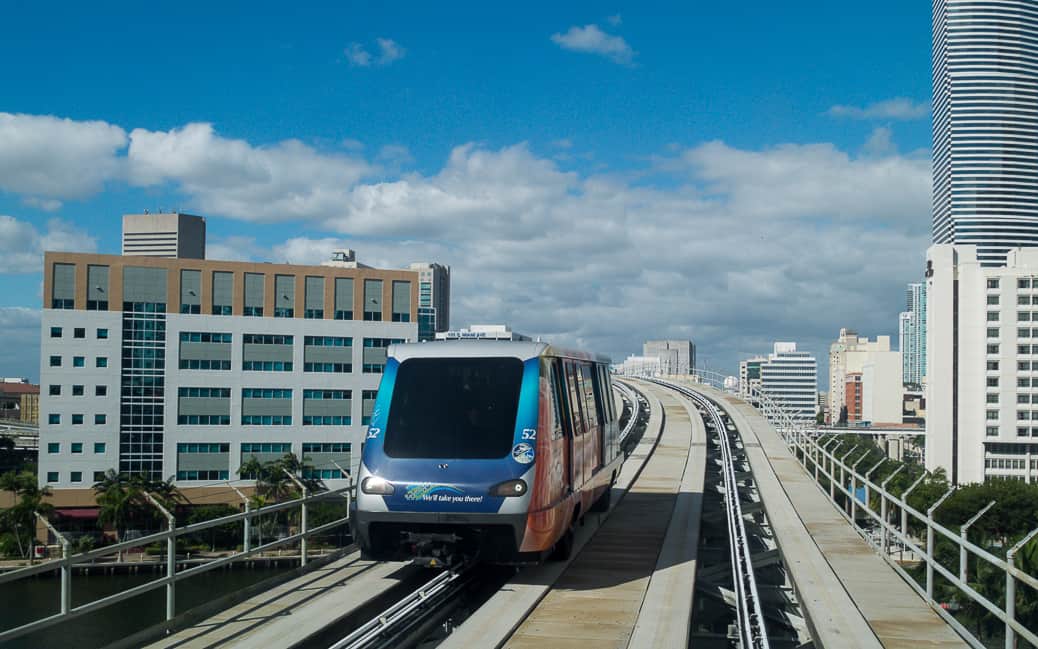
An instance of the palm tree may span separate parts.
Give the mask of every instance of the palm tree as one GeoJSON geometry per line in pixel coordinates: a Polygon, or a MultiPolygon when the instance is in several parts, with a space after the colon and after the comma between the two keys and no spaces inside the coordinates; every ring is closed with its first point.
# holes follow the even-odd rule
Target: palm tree
{"type": "Polygon", "coordinates": [[[35,474],[25,471],[18,473],[11,471],[0,476],[0,490],[13,492],[17,500],[12,507],[0,512],[0,526],[13,531],[18,547],[20,555],[24,556],[30,549],[36,525],[35,513],[48,514],[54,509],[52,505],[42,500],[52,494],[48,487],[39,487],[35,474]],[[26,533],[25,547],[22,543],[23,529],[26,533]]]}
{"type": "MultiPolygon", "coordinates": [[[[109,525],[115,530],[117,543],[125,540],[124,533],[132,522],[146,520],[156,520],[162,517],[144,495],[149,493],[168,510],[172,510],[182,500],[182,496],[174,485],[172,477],[164,481],[150,479],[144,474],[129,475],[109,469],[102,479],[93,486],[100,509],[98,517],[98,525],[109,525]]],[[[118,554],[118,560],[122,562],[123,554],[121,550],[118,554]]]]}

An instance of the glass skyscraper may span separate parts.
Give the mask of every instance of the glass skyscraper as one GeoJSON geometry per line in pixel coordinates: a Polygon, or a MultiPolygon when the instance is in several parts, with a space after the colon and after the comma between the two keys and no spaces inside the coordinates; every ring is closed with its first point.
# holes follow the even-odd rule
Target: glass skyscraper
{"type": "Polygon", "coordinates": [[[1003,266],[1008,248],[1038,245],[1038,4],[1032,0],[933,0],[933,243],[976,244],[978,261],[985,266],[1003,266]]]}

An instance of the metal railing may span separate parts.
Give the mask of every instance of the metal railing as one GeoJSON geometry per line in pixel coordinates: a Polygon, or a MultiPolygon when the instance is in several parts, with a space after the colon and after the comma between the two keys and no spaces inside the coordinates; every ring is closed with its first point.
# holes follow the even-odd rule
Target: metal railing
{"type": "Polygon", "coordinates": [[[619,441],[622,445],[623,442],[633,430],[640,416],[641,403],[641,399],[634,389],[627,385],[618,381],[614,381],[612,385],[622,392],[627,400],[631,405],[631,413],[629,418],[619,435],[619,441]]]}
{"type": "Polygon", "coordinates": [[[718,436],[722,462],[721,471],[725,496],[724,500],[729,534],[729,550],[735,596],[735,608],[741,642],[741,646],[747,649],[768,649],[770,645],[764,624],[764,620],[741,503],[733,453],[726,426],[716,405],[710,400],[688,388],[671,382],[653,379],[654,383],[670,388],[682,394],[701,406],[708,415],[718,436]]]}
{"type": "Polygon", "coordinates": [[[206,521],[177,527],[175,517],[152,498],[147,496],[168,521],[166,530],[78,554],[71,554],[69,540],[45,518],[36,514],[62,546],[62,558],[0,574],[0,585],[28,577],[58,570],[61,576],[60,609],[58,613],[0,632],[0,643],[106,607],[160,588],[166,588],[166,621],[175,617],[175,597],[176,583],[242,559],[252,557],[279,546],[300,542],[300,566],[307,564],[307,539],[348,523],[350,499],[355,495],[355,485],[351,485],[255,509],[250,509],[246,498],[246,511],[206,521]],[[96,559],[162,541],[166,542],[166,571],[163,577],[75,607],[71,606],[72,572],[76,565],[107,565],[93,563],[96,559]],[[216,527],[241,522],[243,526],[243,550],[177,572],[176,538],[216,527]],[[299,507],[300,523],[298,532],[255,547],[251,545],[251,525],[254,518],[299,507]],[[312,528],[307,526],[307,507],[312,504],[333,498],[345,498],[346,516],[312,528]]]}
{"type": "MultiPolygon", "coordinates": [[[[930,474],[925,472],[898,496],[886,488],[892,474],[877,485],[870,477],[882,462],[861,473],[856,469],[866,455],[854,459],[853,463],[847,461],[858,445],[838,457],[839,443],[832,445],[836,438],[814,433],[811,423],[793,417],[763,391],[753,388],[750,395],[758,404],[757,409],[775,428],[791,452],[809,474],[813,475],[820,490],[828,496],[841,514],[877,553],[951,626],[975,649],[985,649],[986,645],[952,615],[935,597],[935,578],[939,575],[962,594],[991,614],[1004,625],[1005,649],[1016,649],[1018,636],[1038,648],[1038,630],[1025,627],[1016,617],[1016,589],[1018,581],[1038,591],[1038,579],[1017,567],[1014,560],[1018,552],[1038,535],[1038,529],[1032,530],[1008,550],[1004,559],[968,540],[967,531],[994,503],[990,503],[954,531],[936,522],[933,514],[954,491],[954,486],[923,512],[908,504],[908,495],[930,474]],[[1004,607],[990,600],[970,585],[968,579],[971,556],[974,563],[982,561],[1004,573],[1006,594],[1004,607]],[[925,565],[925,579],[922,585],[906,571],[890,552],[892,539],[914,553],[925,565]],[[942,538],[956,546],[959,559],[958,572],[941,564],[936,555],[937,538],[942,538]],[[858,522],[859,513],[879,526],[878,542],[858,522]],[[909,533],[909,520],[925,528],[925,539],[916,538],[909,533]],[[843,498],[851,504],[849,514],[837,499],[843,498]],[[879,498],[879,510],[873,509],[872,496],[879,498]],[[857,497],[859,487],[865,490],[864,502],[857,497]],[[829,489],[823,488],[822,477],[828,481],[829,489]]],[[[721,374],[700,376],[700,381],[716,388],[725,379],[721,374]]]]}

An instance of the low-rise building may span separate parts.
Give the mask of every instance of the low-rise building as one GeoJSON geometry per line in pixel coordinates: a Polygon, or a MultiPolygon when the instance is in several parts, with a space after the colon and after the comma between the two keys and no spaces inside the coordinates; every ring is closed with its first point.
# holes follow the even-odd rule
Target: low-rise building
{"type": "Polygon", "coordinates": [[[660,359],[662,373],[666,375],[686,375],[694,373],[695,363],[695,344],[689,340],[647,340],[643,345],[643,357],[656,357],[660,359]]]}
{"type": "Polygon", "coordinates": [[[531,341],[531,337],[512,331],[507,325],[499,324],[484,324],[482,325],[471,325],[468,329],[450,330],[436,333],[435,340],[480,340],[531,341]]]}

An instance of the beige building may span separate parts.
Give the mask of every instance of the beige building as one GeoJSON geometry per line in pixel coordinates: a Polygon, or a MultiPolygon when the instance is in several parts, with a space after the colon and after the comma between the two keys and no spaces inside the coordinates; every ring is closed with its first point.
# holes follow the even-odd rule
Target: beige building
{"type": "MultiPolygon", "coordinates": [[[[829,356],[829,374],[830,396],[828,405],[830,422],[834,424],[839,422],[842,409],[846,406],[844,388],[847,375],[851,373],[863,373],[865,365],[884,355],[900,360],[900,352],[890,350],[890,336],[878,336],[875,341],[869,341],[867,337],[859,337],[857,332],[842,327],[838,339],[831,344],[829,356]]],[[[889,358],[881,363],[882,369],[889,366],[889,358]]],[[[897,398],[897,407],[900,408],[900,391],[897,398]]],[[[900,378],[896,389],[901,390],[900,378]]],[[[881,410],[885,413],[887,408],[882,405],[881,410]]]]}
{"type": "Polygon", "coordinates": [[[145,256],[192,259],[205,259],[206,223],[204,217],[175,212],[150,214],[129,214],[123,216],[123,228],[122,251],[123,256],[145,256]]]}

